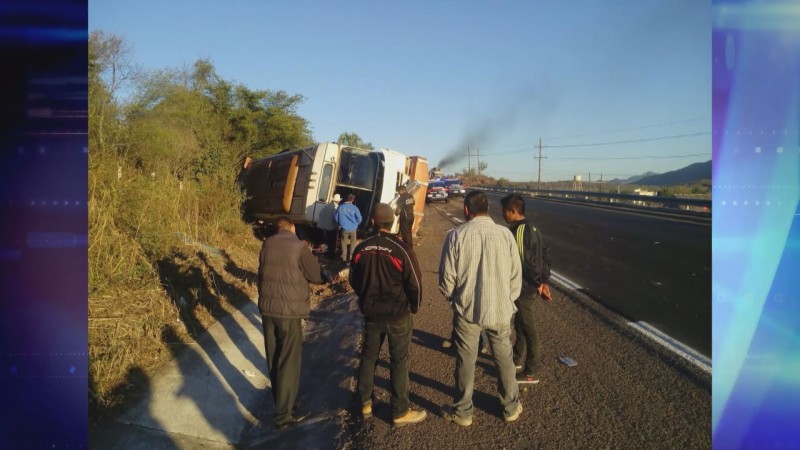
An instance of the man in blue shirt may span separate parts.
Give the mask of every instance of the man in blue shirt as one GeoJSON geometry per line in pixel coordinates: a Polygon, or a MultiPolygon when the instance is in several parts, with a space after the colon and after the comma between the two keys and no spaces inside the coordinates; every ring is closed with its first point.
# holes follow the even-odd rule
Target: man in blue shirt
{"type": "Polygon", "coordinates": [[[361,214],[359,210],[353,203],[355,199],[354,194],[348,194],[346,202],[340,205],[335,214],[335,219],[341,228],[341,248],[342,252],[341,256],[343,261],[348,262],[350,261],[357,237],[356,234],[358,227],[362,220],[361,214]]]}

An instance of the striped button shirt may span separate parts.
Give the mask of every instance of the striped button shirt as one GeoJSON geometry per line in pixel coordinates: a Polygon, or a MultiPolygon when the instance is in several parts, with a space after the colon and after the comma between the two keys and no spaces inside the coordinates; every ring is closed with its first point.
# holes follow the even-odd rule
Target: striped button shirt
{"type": "Polygon", "coordinates": [[[520,257],[514,237],[508,228],[494,223],[489,216],[478,216],[450,231],[446,238],[442,251],[439,270],[439,288],[452,305],[454,311],[469,321],[485,327],[508,326],[516,309],[514,302],[520,295],[522,280],[520,257]]]}

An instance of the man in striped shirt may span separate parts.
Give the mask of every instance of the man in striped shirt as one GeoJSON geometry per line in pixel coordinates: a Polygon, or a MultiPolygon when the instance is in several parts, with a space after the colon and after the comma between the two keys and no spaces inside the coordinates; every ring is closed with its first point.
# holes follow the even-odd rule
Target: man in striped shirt
{"type": "Polygon", "coordinates": [[[453,308],[454,343],[457,353],[455,376],[458,393],[454,404],[443,412],[444,418],[466,427],[472,424],[473,405],[474,371],[478,353],[478,343],[481,330],[485,330],[499,374],[498,389],[506,423],[517,420],[522,410],[512,355],[510,322],[517,309],[513,301],[519,297],[522,284],[521,262],[515,240],[508,228],[494,223],[488,214],[488,198],[484,192],[472,191],[464,198],[464,214],[467,222],[451,231],[446,238],[442,251],[439,270],[439,287],[453,308]]]}

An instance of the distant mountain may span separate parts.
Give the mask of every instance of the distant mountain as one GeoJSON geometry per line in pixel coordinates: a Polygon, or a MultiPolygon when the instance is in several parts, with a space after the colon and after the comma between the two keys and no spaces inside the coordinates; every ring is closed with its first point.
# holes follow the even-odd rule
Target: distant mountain
{"type": "Polygon", "coordinates": [[[615,178],[607,182],[610,184],[631,184],[636,182],[643,178],[648,177],[654,175],[658,175],[654,172],[649,171],[644,174],[636,175],[625,179],[621,179],[615,178]]]}
{"type": "Polygon", "coordinates": [[[695,163],[677,170],[661,174],[644,177],[634,183],[638,185],[667,185],[684,184],[704,179],[712,179],[712,164],[710,160],[702,163],[695,163]]]}

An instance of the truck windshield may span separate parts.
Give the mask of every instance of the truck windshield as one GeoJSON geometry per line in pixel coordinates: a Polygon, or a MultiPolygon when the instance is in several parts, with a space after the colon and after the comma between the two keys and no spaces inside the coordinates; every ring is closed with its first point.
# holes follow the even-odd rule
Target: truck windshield
{"type": "Polygon", "coordinates": [[[378,160],[374,157],[370,157],[370,152],[351,148],[344,148],[340,153],[341,160],[337,180],[337,185],[366,190],[374,190],[376,178],[378,160]]]}

